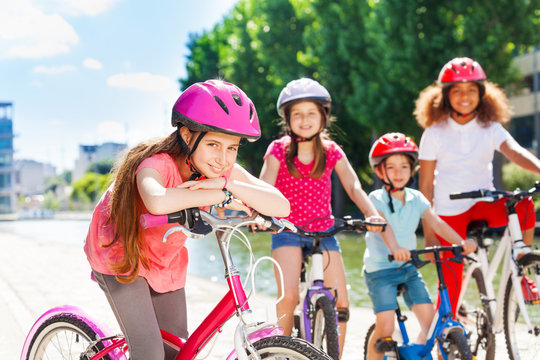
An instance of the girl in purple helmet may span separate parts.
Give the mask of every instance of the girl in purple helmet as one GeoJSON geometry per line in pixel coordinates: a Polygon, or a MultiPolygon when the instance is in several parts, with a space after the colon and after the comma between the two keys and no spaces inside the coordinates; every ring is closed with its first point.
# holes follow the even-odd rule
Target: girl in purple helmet
{"type": "MultiPolygon", "coordinates": [[[[334,225],[331,206],[331,172],[335,170],[348,194],[369,221],[384,222],[363,190],[359,180],[341,148],[329,138],[325,130],[330,120],[330,111],[331,97],[327,90],[315,80],[304,78],[289,82],[282,91],[277,102],[278,113],[283,119],[282,128],[286,135],[270,144],[266,152],[260,178],[280,189],[291,203],[291,215],[286,219],[311,231],[323,231],[334,225]]],[[[280,265],[283,271],[285,289],[279,289],[280,296],[284,292],[285,297],[277,306],[278,317],[286,335],[290,335],[293,324],[293,311],[298,301],[298,287],[301,268],[302,250],[312,246],[312,240],[301,237],[292,233],[283,233],[272,235],[272,256],[280,265]]],[[[344,267],[337,238],[333,237],[323,239],[321,248],[329,250],[324,252],[325,260],[324,281],[331,288],[337,287],[337,304],[339,321],[340,349],[343,349],[346,330],[346,322],[349,317],[349,304],[344,267]]],[[[370,227],[371,231],[380,231],[380,226],[370,227]]]]}
{"type": "MultiPolygon", "coordinates": [[[[502,125],[510,121],[511,113],[508,99],[502,90],[493,83],[486,80],[486,76],[479,63],[468,57],[451,59],[440,71],[437,84],[430,85],[420,93],[414,113],[420,126],[425,129],[421,139],[419,148],[420,170],[420,190],[432,203],[437,214],[453,228],[464,239],[468,224],[474,220],[484,219],[488,221],[489,226],[498,227],[506,225],[507,221],[504,199],[495,203],[479,202],[470,199],[450,200],[448,194],[483,189],[494,189],[492,163],[495,150],[499,151],[511,161],[532,172],[540,173],[540,160],[519,145],[502,125]]],[[[461,288],[463,265],[448,261],[443,270],[454,312],[461,288]]],[[[522,225],[523,237],[526,244],[531,245],[533,238],[535,223],[534,206],[531,199],[524,199],[516,208],[522,225]]],[[[446,240],[437,235],[437,240],[428,224],[424,223],[424,231],[427,245],[448,244],[446,240]]]]}
{"type": "Polygon", "coordinates": [[[241,138],[254,141],[260,137],[260,129],[254,105],[242,90],[232,84],[221,81],[211,80],[192,85],[182,93],[174,105],[172,113],[172,125],[177,128],[167,137],[148,141],[135,146],[115,166],[113,183],[103,196],[95,208],[85,244],[85,251],[94,275],[107,298],[129,345],[131,360],[173,359],[176,353],[162,343],[160,328],[183,338],[188,336],[184,286],[188,262],[187,250],[185,246],[186,236],[179,232],[172,233],[165,244],[161,238],[174,223],[147,229],[140,228],[139,217],[143,213],[166,214],[188,208],[218,205],[221,214],[227,208],[251,213],[250,208],[267,215],[284,217],[289,214],[290,206],[286,198],[275,188],[253,176],[235,162],[241,138]]]}

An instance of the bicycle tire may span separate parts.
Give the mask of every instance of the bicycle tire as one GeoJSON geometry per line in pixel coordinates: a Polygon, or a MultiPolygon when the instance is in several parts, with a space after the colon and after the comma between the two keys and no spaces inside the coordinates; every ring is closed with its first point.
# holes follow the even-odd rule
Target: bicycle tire
{"type": "Polygon", "coordinates": [[[335,309],[332,300],[325,296],[322,296],[317,299],[315,306],[315,311],[312,318],[312,343],[318,348],[324,351],[334,360],[339,360],[339,339],[337,326],[335,309]]]}
{"type": "MultiPolygon", "coordinates": [[[[510,277],[506,285],[503,310],[504,330],[508,354],[511,360],[524,359],[537,359],[540,355],[540,301],[526,303],[527,312],[535,330],[533,334],[528,333],[526,324],[525,324],[514,294],[514,288],[510,277]]],[[[540,252],[534,251],[523,256],[518,262],[518,264],[522,270],[520,282],[523,275],[527,275],[531,280],[540,270],[540,252]]]]}
{"type": "Polygon", "coordinates": [[[474,341],[475,350],[473,351],[473,355],[480,359],[491,360],[495,360],[496,342],[496,338],[492,327],[493,321],[489,303],[488,301],[482,301],[482,298],[487,299],[487,293],[483,273],[478,268],[473,271],[472,277],[474,278],[480,295],[480,299],[482,308],[475,311],[476,315],[475,323],[476,327],[475,331],[476,337],[474,341]]]}
{"type": "MultiPolygon", "coordinates": [[[[25,359],[30,360],[59,359],[57,360],[79,360],[86,358],[80,355],[89,348],[91,342],[95,341],[98,337],[95,331],[82,319],[74,314],[66,313],[62,313],[52,317],[43,323],[38,329],[32,338],[25,359]]],[[[104,348],[102,344],[98,342],[92,350],[96,352],[104,348]]],[[[110,360],[110,356],[104,356],[102,360],[110,360]]]]}
{"type": "MultiPolygon", "coordinates": [[[[332,360],[329,356],[321,350],[317,349],[314,345],[302,339],[279,335],[266,338],[256,341],[253,345],[257,352],[257,354],[261,359],[272,360],[272,359],[279,360],[285,359],[292,360],[332,360]]],[[[254,358],[253,354],[248,354],[249,360],[254,358]]]]}
{"type": "Polygon", "coordinates": [[[374,331],[375,331],[375,324],[372,324],[366,333],[364,340],[364,360],[368,360],[368,351],[369,343],[374,331]]]}
{"type": "Polygon", "coordinates": [[[449,343],[447,348],[443,350],[446,352],[446,353],[449,360],[472,360],[473,356],[469,346],[466,338],[464,334],[458,331],[453,331],[448,334],[446,339],[449,343]]]}

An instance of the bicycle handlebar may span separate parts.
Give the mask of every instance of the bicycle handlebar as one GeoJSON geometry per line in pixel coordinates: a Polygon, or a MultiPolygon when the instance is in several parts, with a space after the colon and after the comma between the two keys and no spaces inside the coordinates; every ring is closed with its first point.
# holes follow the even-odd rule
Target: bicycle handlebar
{"type": "Polygon", "coordinates": [[[530,189],[525,191],[518,189],[512,192],[511,191],[497,190],[482,189],[473,191],[458,193],[453,193],[449,195],[450,199],[454,200],[458,199],[477,198],[490,198],[496,200],[502,198],[511,198],[519,200],[532,195],[540,191],[540,181],[537,181],[534,187],[530,189]]]}
{"type": "Polygon", "coordinates": [[[340,232],[345,231],[367,231],[367,226],[381,226],[383,231],[385,230],[387,223],[376,223],[368,222],[364,220],[360,219],[353,219],[347,216],[342,218],[343,224],[326,231],[308,231],[299,227],[296,227],[296,233],[304,237],[315,238],[324,238],[333,236],[340,232]]]}
{"type": "MultiPolygon", "coordinates": [[[[459,263],[463,262],[463,258],[471,259],[467,256],[462,254],[463,250],[462,246],[458,245],[453,245],[451,246],[438,246],[428,247],[421,249],[410,250],[411,255],[410,259],[403,264],[402,267],[408,263],[413,264],[416,268],[420,268],[429,263],[429,260],[420,260],[419,255],[427,253],[438,253],[446,251],[452,252],[454,256],[449,260],[459,263]]],[[[395,261],[394,256],[390,254],[388,258],[390,262],[395,261]]]]}
{"type": "Polygon", "coordinates": [[[250,216],[231,216],[220,218],[198,208],[188,208],[169,214],[160,215],[146,214],[141,215],[140,220],[140,224],[144,229],[169,223],[176,223],[185,228],[182,232],[191,237],[199,238],[203,237],[212,231],[214,227],[228,227],[241,225],[248,221],[262,225],[275,231],[280,232],[287,228],[293,231],[297,229],[291,223],[286,220],[279,220],[273,217],[260,214],[255,212],[250,216]]]}

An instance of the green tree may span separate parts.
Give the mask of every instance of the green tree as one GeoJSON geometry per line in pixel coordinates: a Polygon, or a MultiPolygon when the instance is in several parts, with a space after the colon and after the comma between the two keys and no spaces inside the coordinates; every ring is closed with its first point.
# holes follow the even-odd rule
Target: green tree
{"type": "Polygon", "coordinates": [[[110,181],[110,174],[101,174],[89,172],[79,179],[73,183],[73,189],[70,198],[74,200],[78,201],[84,204],[95,203],[107,188],[110,181]]]}
{"type": "Polygon", "coordinates": [[[111,170],[114,165],[115,160],[112,158],[105,158],[91,163],[87,169],[87,172],[92,172],[104,175],[110,173],[111,170]]]}

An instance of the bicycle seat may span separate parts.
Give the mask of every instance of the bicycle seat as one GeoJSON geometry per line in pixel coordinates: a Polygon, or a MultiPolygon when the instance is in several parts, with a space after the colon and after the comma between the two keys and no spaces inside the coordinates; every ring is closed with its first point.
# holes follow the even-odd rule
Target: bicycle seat
{"type": "Polygon", "coordinates": [[[404,283],[402,283],[397,286],[397,296],[399,296],[403,294],[404,292],[408,291],[408,288],[406,284],[404,283]]]}
{"type": "Polygon", "coordinates": [[[484,220],[475,220],[470,222],[467,228],[467,235],[475,239],[480,247],[487,248],[491,243],[490,241],[486,241],[484,237],[485,232],[488,228],[488,223],[484,220]]]}

